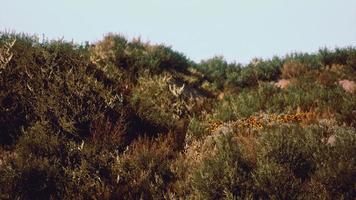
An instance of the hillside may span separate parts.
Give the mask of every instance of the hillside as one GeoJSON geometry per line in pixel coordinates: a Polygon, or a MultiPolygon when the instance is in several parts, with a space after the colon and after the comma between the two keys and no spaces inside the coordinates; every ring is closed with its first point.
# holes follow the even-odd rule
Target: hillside
{"type": "Polygon", "coordinates": [[[226,62],[222,57],[216,57],[196,63],[188,59],[185,55],[166,46],[147,43],[136,39],[129,41],[120,35],[109,34],[96,43],[82,45],[64,41],[40,41],[36,37],[23,34],[0,33],[0,199],[330,199],[355,199],[356,155],[356,47],[321,49],[315,53],[296,53],[264,60],[256,58],[246,65],[226,62]]]}

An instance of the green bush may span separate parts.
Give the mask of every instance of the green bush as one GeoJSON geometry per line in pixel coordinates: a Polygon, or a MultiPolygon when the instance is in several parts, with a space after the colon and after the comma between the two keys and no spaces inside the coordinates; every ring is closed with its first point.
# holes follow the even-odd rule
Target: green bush
{"type": "Polygon", "coordinates": [[[188,126],[187,133],[186,137],[187,141],[199,140],[200,139],[207,135],[208,130],[207,129],[209,128],[209,124],[206,122],[202,120],[196,119],[198,118],[192,117],[194,118],[191,118],[188,126]]]}
{"type": "Polygon", "coordinates": [[[31,155],[37,157],[45,157],[49,159],[54,159],[61,158],[67,151],[65,143],[65,139],[59,135],[55,133],[49,132],[51,128],[48,122],[37,122],[24,133],[19,139],[17,145],[18,151],[21,157],[25,158],[26,156],[31,155]]]}
{"type": "Polygon", "coordinates": [[[300,199],[304,196],[302,189],[302,181],[295,176],[291,170],[283,166],[283,165],[272,162],[269,162],[262,165],[256,169],[254,177],[255,184],[260,196],[265,199],[300,199]]]}
{"type": "Polygon", "coordinates": [[[263,133],[259,141],[260,145],[259,160],[266,160],[266,162],[270,162],[278,164],[287,167],[295,177],[304,180],[310,177],[310,175],[314,172],[315,168],[315,163],[313,157],[313,151],[316,147],[314,146],[317,144],[307,144],[314,140],[309,139],[307,135],[302,128],[298,127],[287,127],[281,126],[281,127],[269,129],[267,133],[263,133]]]}
{"type": "Polygon", "coordinates": [[[138,80],[138,84],[133,90],[131,100],[131,104],[136,110],[139,116],[145,120],[149,121],[156,125],[162,125],[166,127],[174,127],[174,124],[181,118],[187,115],[188,112],[187,107],[187,102],[186,98],[183,93],[185,85],[181,86],[177,86],[177,85],[172,77],[168,75],[160,76],[143,76],[138,80]]]}
{"type": "Polygon", "coordinates": [[[258,81],[268,81],[277,80],[280,74],[281,65],[282,61],[277,56],[270,60],[258,60],[247,65],[243,66],[240,64],[232,63],[228,63],[221,57],[216,57],[203,61],[196,66],[197,69],[202,72],[209,81],[213,83],[218,90],[222,90],[223,88],[227,88],[242,87],[240,88],[256,86],[258,83],[258,81]]]}
{"type": "MultiPolygon", "coordinates": [[[[282,65],[282,60],[279,58],[275,56],[270,60],[258,60],[258,61],[254,66],[256,69],[256,73],[258,77],[258,80],[263,81],[275,81],[280,77],[282,65]]],[[[250,66],[252,64],[251,62],[250,66]]]]}
{"type": "Polygon", "coordinates": [[[96,145],[92,143],[83,143],[79,145],[74,144],[70,145],[71,149],[68,153],[66,160],[62,165],[64,169],[64,177],[68,177],[65,186],[65,194],[63,195],[65,199],[109,199],[112,197],[114,189],[114,180],[112,177],[113,173],[112,168],[113,167],[116,155],[113,149],[108,148],[108,149],[96,145]]]}
{"type": "Polygon", "coordinates": [[[356,170],[355,165],[356,164],[355,159],[353,155],[356,149],[356,130],[353,128],[338,127],[334,127],[328,131],[329,133],[324,142],[328,144],[322,148],[322,151],[316,152],[317,156],[317,163],[316,161],[317,169],[313,177],[313,178],[325,186],[326,190],[329,192],[332,199],[353,199],[353,192],[356,185],[353,179],[355,175],[356,170]]]}
{"type": "Polygon", "coordinates": [[[351,67],[355,67],[354,64],[354,60],[356,53],[355,49],[352,47],[348,47],[344,48],[335,48],[334,50],[330,50],[326,48],[320,49],[317,55],[318,56],[321,63],[325,66],[332,66],[333,64],[348,65],[346,64],[353,66],[351,67]]]}
{"type": "Polygon", "coordinates": [[[355,172],[354,163],[351,152],[355,150],[355,131],[353,128],[337,127],[329,127],[314,125],[304,128],[293,125],[281,126],[266,130],[259,138],[258,165],[254,175],[255,184],[259,192],[262,196],[278,198],[278,199],[293,198],[315,198],[319,195],[330,198],[350,198],[351,192],[354,185],[351,180],[355,172]],[[320,194],[313,192],[312,188],[321,192],[320,194]]]}
{"type": "Polygon", "coordinates": [[[219,90],[221,90],[227,82],[231,82],[231,78],[232,74],[240,73],[238,72],[242,69],[240,69],[240,66],[233,64],[229,64],[225,61],[223,57],[219,57],[217,56],[210,59],[202,61],[201,62],[200,64],[196,65],[196,68],[204,74],[205,78],[206,78],[211,82],[213,83],[214,87],[215,87],[219,90]],[[228,80],[228,76],[230,76],[229,78],[228,80]]]}
{"type": "Polygon", "coordinates": [[[190,64],[187,58],[182,54],[173,50],[169,47],[161,45],[149,45],[148,43],[144,43],[139,39],[135,39],[129,42],[124,36],[113,34],[109,34],[104,37],[105,38],[90,49],[91,55],[91,61],[95,64],[110,77],[125,82],[134,82],[138,78],[140,74],[148,71],[153,74],[158,74],[168,70],[174,70],[182,72],[185,72],[190,64]]]}
{"type": "Polygon", "coordinates": [[[281,102],[276,101],[276,96],[280,93],[280,89],[276,88],[272,85],[268,83],[263,83],[256,89],[244,90],[238,94],[227,97],[222,101],[217,103],[215,109],[214,113],[214,117],[220,120],[225,121],[235,120],[242,117],[248,117],[259,112],[267,112],[272,111],[279,112],[283,112],[283,110],[279,109],[284,107],[284,105],[280,105],[281,102]]]}
{"type": "Polygon", "coordinates": [[[252,173],[253,167],[253,163],[245,159],[242,154],[241,147],[231,135],[228,135],[217,138],[216,145],[217,150],[216,155],[204,159],[198,168],[193,171],[192,185],[193,189],[192,196],[199,199],[220,199],[227,196],[229,194],[235,197],[243,198],[249,196],[253,191],[252,173]]]}
{"type": "Polygon", "coordinates": [[[355,100],[355,95],[346,93],[342,88],[336,85],[332,85],[327,87],[314,83],[311,83],[301,77],[300,80],[295,84],[285,89],[279,89],[268,83],[261,83],[258,88],[252,89],[246,89],[237,94],[226,97],[221,101],[217,102],[214,108],[214,116],[215,118],[223,121],[236,120],[237,118],[246,117],[262,112],[273,113],[292,113],[299,109],[306,111],[314,110],[321,113],[326,112],[332,112],[339,122],[354,126],[356,121],[354,116],[355,100]]]}

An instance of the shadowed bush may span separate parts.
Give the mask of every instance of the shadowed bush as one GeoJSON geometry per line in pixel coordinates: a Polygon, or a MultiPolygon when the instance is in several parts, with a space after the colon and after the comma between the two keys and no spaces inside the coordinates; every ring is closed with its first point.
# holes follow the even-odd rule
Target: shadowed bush
{"type": "Polygon", "coordinates": [[[175,178],[169,167],[171,162],[175,158],[175,154],[171,146],[172,142],[171,138],[165,139],[161,137],[157,140],[152,141],[146,138],[140,139],[128,147],[128,150],[118,157],[113,169],[116,182],[114,194],[116,199],[162,199],[168,190],[170,184],[174,182],[175,178]]]}

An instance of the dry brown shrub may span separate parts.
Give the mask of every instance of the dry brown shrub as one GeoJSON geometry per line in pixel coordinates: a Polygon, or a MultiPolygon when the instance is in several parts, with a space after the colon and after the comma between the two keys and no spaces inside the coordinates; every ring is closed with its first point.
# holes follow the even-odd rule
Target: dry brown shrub
{"type": "Polygon", "coordinates": [[[174,174],[170,169],[170,165],[176,156],[176,152],[172,149],[172,144],[174,141],[173,137],[169,135],[165,135],[155,139],[140,138],[131,144],[123,154],[118,156],[113,170],[116,177],[117,186],[115,190],[113,198],[118,199],[125,197],[128,199],[161,199],[167,192],[171,184],[175,182],[174,174]]]}
{"type": "Polygon", "coordinates": [[[170,196],[174,196],[175,198],[173,199],[180,199],[176,197],[182,197],[187,196],[192,192],[192,188],[190,186],[192,182],[192,173],[194,169],[198,167],[202,160],[202,155],[198,152],[200,145],[195,143],[196,144],[191,144],[190,148],[184,153],[180,153],[170,166],[171,171],[174,173],[177,179],[176,180],[171,186],[169,189],[169,192],[170,196]]]}
{"type": "Polygon", "coordinates": [[[322,85],[326,86],[330,86],[334,84],[337,80],[337,74],[334,72],[328,70],[321,72],[319,75],[317,82],[322,85]]]}
{"type": "Polygon", "coordinates": [[[305,73],[307,70],[306,66],[302,63],[298,61],[291,60],[286,62],[285,62],[282,69],[282,78],[284,79],[288,79],[297,77],[305,73]]]}
{"type": "Polygon", "coordinates": [[[334,64],[330,67],[330,71],[337,74],[339,77],[344,75],[345,71],[347,67],[345,67],[345,65],[338,64],[334,64]]]}
{"type": "Polygon", "coordinates": [[[308,125],[316,123],[319,119],[318,113],[317,113],[314,111],[310,111],[308,112],[304,112],[298,113],[296,114],[301,114],[303,115],[300,122],[302,126],[303,125],[308,125]]]}
{"type": "Polygon", "coordinates": [[[214,133],[210,130],[208,135],[200,140],[192,140],[188,145],[187,143],[185,148],[184,153],[179,154],[176,160],[172,163],[170,167],[171,169],[177,177],[177,181],[174,183],[170,189],[170,196],[186,197],[188,195],[192,192],[192,181],[195,170],[202,164],[203,160],[214,157],[216,155],[217,151],[216,143],[218,139],[223,134],[219,133],[214,133]]]}
{"type": "Polygon", "coordinates": [[[323,184],[312,179],[310,181],[303,185],[302,190],[304,193],[305,191],[305,198],[316,199],[320,199],[327,200],[331,199],[331,198],[328,192],[323,184]]]}
{"type": "Polygon", "coordinates": [[[91,123],[90,130],[90,134],[91,138],[94,143],[102,143],[108,141],[110,141],[110,143],[119,144],[119,143],[124,142],[127,128],[127,123],[125,118],[122,113],[120,116],[112,117],[107,116],[103,116],[95,120],[91,123]]]}
{"type": "Polygon", "coordinates": [[[338,64],[333,64],[330,69],[331,70],[335,72],[341,71],[346,67],[344,65],[338,64]]]}
{"type": "Polygon", "coordinates": [[[103,40],[95,44],[95,46],[91,47],[91,53],[92,51],[91,58],[90,58],[93,63],[97,63],[103,61],[108,61],[116,64],[118,53],[122,53],[125,47],[126,42],[127,42],[125,38],[122,36],[117,36],[113,34],[109,34],[105,36],[103,40]],[[118,47],[120,47],[123,49],[118,49],[118,47]],[[117,51],[120,50],[122,51],[117,51]]]}
{"type": "Polygon", "coordinates": [[[243,151],[243,156],[252,163],[257,163],[257,138],[252,134],[240,134],[236,136],[236,139],[239,144],[241,144],[243,151]]]}

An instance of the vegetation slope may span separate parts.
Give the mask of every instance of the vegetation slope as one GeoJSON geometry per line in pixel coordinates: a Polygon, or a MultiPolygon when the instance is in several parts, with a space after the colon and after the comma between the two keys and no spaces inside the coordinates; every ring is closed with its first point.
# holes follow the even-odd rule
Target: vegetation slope
{"type": "Polygon", "coordinates": [[[52,41],[40,41],[36,37],[23,34],[0,33],[0,199],[355,199],[356,178],[356,94],[356,49],[352,47],[320,50],[314,54],[296,53],[265,60],[255,59],[246,65],[226,62],[222,57],[216,57],[196,63],[167,46],[149,44],[136,39],[130,41],[119,35],[109,34],[96,43],[81,45],[60,40],[52,41]]]}

